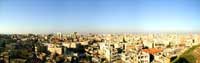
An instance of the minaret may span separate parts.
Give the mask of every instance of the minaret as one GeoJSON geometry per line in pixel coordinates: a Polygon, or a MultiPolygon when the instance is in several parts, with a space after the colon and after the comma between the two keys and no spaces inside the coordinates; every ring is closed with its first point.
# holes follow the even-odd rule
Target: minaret
{"type": "Polygon", "coordinates": [[[37,47],[38,46],[34,45],[35,53],[37,56],[38,49],[37,51],[37,47]]]}
{"type": "Polygon", "coordinates": [[[154,44],[155,45],[153,40],[152,47],[153,48],[154,48],[154,44]]]}

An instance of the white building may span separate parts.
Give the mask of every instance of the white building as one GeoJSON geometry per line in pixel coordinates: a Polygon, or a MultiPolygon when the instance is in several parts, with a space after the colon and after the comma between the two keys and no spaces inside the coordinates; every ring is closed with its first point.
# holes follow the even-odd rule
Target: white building
{"type": "Polygon", "coordinates": [[[137,57],[138,59],[138,63],[150,63],[150,54],[146,52],[142,51],[140,51],[137,57]]]}
{"type": "Polygon", "coordinates": [[[62,54],[62,48],[60,46],[52,44],[48,44],[47,48],[48,46],[48,51],[52,53],[62,54]]]}

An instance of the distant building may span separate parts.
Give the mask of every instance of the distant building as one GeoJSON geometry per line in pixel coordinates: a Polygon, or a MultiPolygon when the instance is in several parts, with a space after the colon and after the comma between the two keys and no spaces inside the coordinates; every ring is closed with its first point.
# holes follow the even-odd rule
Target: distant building
{"type": "Polygon", "coordinates": [[[49,44],[48,47],[48,51],[50,51],[52,53],[62,54],[62,47],[58,46],[59,45],[49,44]]]}

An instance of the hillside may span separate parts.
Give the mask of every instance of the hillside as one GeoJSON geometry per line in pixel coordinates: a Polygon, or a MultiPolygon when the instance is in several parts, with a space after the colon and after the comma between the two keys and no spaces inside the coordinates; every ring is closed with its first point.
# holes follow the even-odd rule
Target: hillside
{"type": "Polygon", "coordinates": [[[200,63],[200,45],[196,45],[190,48],[181,55],[176,58],[172,63],[200,63]]]}

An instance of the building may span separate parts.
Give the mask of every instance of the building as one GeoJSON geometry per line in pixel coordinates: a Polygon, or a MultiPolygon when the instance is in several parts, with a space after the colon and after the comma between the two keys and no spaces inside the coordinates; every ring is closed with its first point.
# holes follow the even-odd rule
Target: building
{"type": "Polygon", "coordinates": [[[49,44],[48,47],[48,51],[52,53],[62,54],[62,47],[58,45],[53,44],[49,44]]]}

